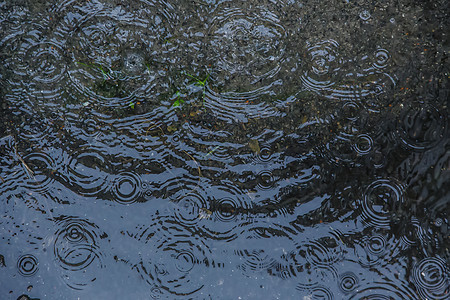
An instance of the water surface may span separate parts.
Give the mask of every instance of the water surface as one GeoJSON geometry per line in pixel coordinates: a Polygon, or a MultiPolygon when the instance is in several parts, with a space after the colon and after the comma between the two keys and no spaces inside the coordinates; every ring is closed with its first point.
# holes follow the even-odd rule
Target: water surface
{"type": "Polygon", "coordinates": [[[168,1],[148,0],[14,1],[0,1],[0,104],[0,298],[7,299],[92,299],[448,299],[450,290],[449,263],[449,123],[448,6],[446,1],[279,1],[168,1]]]}

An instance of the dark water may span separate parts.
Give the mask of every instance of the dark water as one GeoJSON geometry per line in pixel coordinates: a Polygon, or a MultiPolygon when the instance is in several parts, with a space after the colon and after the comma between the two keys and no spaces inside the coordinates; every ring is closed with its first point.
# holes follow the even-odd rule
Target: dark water
{"type": "Polygon", "coordinates": [[[447,1],[261,1],[56,0],[0,0],[0,214],[0,299],[16,299],[22,295],[41,299],[449,299],[449,152],[449,22],[447,1]]]}

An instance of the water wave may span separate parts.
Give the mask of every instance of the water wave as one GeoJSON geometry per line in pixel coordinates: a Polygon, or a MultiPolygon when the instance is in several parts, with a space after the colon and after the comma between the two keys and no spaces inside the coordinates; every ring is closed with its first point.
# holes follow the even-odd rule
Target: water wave
{"type": "Polygon", "coordinates": [[[417,288],[420,295],[425,299],[447,299],[450,291],[449,268],[445,261],[438,257],[428,257],[421,260],[415,265],[411,276],[414,284],[417,288]]]}
{"type": "Polygon", "coordinates": [[[56,262],[60,269],[59,271],[62,279],[71,288],[80,290],[85,288],[95,280],[99,268],[103,268],[103,256],[98,245],[99,237],[99,231],[97,226],[85,220],[72,217],[60,217],[56,224],[57,230],[55,233],[54,252],[56,262]]]}
{"type": "Polygon", "coordinates": [[[398,181],[387,179],[378,179],[371,183],[366,189],[364,193],[363,198],[360,204],[361,214],[362,219],[367,225],[371,225],[380,228],[390,228],[390,224],[397,211],[403,207],[404,203],[404,194],[402,185],[397,182],[398,181]]]}
{"type": "Polygon", "coordinates": [[[27,255],[23,255],[18,259],[17,263],[17,267],[19,274],[26,277],[35,275],[38,271],[39,269],[38,264],[39,266],[39,262],[38,260],[34,255],[30,254],[25,254],[27,255]]]}
{"type": "Polygon", "coordinates": [[[158,1],[139,1],[133,5],[125,4],[116,6],[111,4],[94,1],[73,2],[69,1],[54,6],[52,10],[62,15],[68,11],[57,26],[56,34],[64,41],[71,60],[68,66],[68,75],[74,91],[78,98],[93,98],[96,104],[108,107],[125,107],[129,104],[133,105],[143,99],[154,101],[150,96],[154,94],[154,89],[164,78],[165,70],[160,66],[169,52],[162,45],[159,39],[170,36],[173,29],[174,17],[171,6],[158,1]]]}

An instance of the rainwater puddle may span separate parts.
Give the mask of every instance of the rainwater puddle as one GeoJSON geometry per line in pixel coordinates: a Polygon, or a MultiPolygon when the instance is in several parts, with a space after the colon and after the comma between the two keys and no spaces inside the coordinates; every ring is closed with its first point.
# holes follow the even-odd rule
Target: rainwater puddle
{"type": "Polygon", "coordinates": [[[448,299],[450,291],[449,262],[449,122],[448,8],[446,1],[225,1],[93,0],[65,1],[0,1],[0,299],[448,299]]]}

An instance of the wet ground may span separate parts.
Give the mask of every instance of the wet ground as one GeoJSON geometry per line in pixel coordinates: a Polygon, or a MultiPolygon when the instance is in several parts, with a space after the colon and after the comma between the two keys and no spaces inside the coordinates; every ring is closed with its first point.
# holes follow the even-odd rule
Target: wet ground
{"type": "Polygon", "coordinates": [[[89,299],[448,299],[450,291],[449,260],[449,90],[449,13],[447,1],[260,1],[57,0],[0,0],[0,299],[11,299],[89,299]]]}

